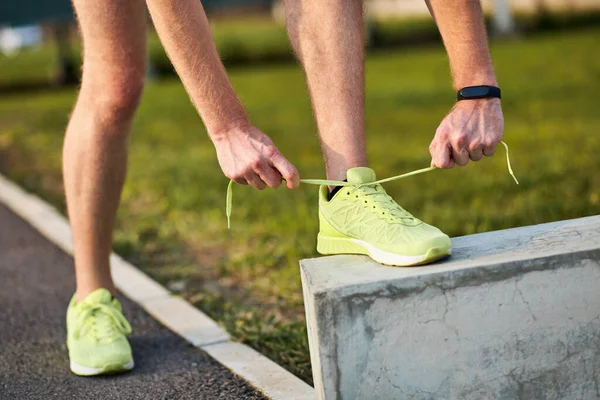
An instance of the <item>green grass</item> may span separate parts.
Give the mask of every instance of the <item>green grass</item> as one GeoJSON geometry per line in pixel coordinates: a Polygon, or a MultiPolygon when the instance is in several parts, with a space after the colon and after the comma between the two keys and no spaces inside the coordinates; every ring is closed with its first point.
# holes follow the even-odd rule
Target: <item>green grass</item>
{"type": "MultiPolygon", "coordinates": [[[[123,197],[114,244],[116,251],[220,321],[236,339],[248,343],[310,383],[311,379],[297,260],[315,255],[317,188],[306,185],[295,191],[284,189],[258,191],[236,185],[231,232],[227,231],[224,210],[227,179],[222,175],[211,144],[180,83],[174,80],[149,83],[133,128],[129,174],[123,197]]],[[[516,186],[507,172],[503,151],[474,165],[431,173],[386,185],[386,189],[409,211],[453,236],[597,214],[600,208],[600,123],[597,94],[600,89],[600,57],[595,57],[600,28],[569,33],[565,32],[495,43],[492,49],[505,98],[503,102],[506,121],[505,140],[511,148],[513,167],[522,185],[516,186]]],[[[367,60],[367,116],[368,150],[371,163],[381,177],[429,166],[428,145],[439,122],[452,105],[454,95],[450,87],[446,55],[441,47],[376,53],[367,60]]],[[[61,184],[60,155],[63,133],[76,93],[71,89],[35,94],[0,96],[0,171],[64,209],[61,184]]],[[[255,124],[269,134],[306,179],[324,176],[319,146],[300,69],[293,65],[232,70],[231,77],[255,124]]]]}
{"type": "Polygon", "coordinates": [[[52,74],[58,66],[57,54],[54,48],[49,46],[43,46],[26,49],[14,56],[7,56],[0,53],[0,86],[18,83],[46,81],[50,79],[52,74]]]}

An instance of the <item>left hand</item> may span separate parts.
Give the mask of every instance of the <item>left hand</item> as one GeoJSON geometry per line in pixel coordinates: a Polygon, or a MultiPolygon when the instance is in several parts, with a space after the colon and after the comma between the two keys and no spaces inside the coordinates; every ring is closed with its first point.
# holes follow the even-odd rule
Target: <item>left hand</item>
{"type": "Polygon", "coordinates": [[[492,156],[503,137],[504,123],[500,100],[496,98],[468,100],[459,101],[441,123],[429,148],[432,158],[431,165],[440,168],[451,168],[456,164],[460,166],[466,165],[469,160],[478,161],[484,156],[492,156]]]}

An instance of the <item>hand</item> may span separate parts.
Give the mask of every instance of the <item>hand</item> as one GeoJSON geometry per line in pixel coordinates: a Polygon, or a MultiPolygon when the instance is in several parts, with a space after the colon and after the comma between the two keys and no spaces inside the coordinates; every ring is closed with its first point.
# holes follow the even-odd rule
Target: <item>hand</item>
{"type": "Polygon", "coordinates": [[[218,135],[218,138],[213,139],[215,146],[219,163],[225,175],[237,183],[242,184],[248,184],[260,190],[266,187],[277,188],[282,182],[282,178],[286,180],[288,188],[293,189],[299,186],[299,174],[297,170],[279,151],[269,137],[250,124],[243,124],[218,135]]]}
{"type": "Polygon", "coordinates": [[[429,148],[432,158],[431,165],[440,168],[451,168],[456,164],[460,166],[466,165],[469,160],[478,161],[484,156],[492,156],[503,137],[504,124],[500,101],[496,98],[459,101],[441,123],[429,148]]]}

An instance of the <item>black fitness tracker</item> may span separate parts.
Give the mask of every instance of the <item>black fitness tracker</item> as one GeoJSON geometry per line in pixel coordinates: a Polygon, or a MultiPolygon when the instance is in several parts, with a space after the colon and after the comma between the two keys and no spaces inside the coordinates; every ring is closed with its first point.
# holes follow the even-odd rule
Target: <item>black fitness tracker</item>
{"type": "Polygon", "coordinates": [[[486,98],[496,98],[501,99],[501,92],[500,88],[493,86],[482,85],[480,86],[473,86],[467,87],[460,89],[457,93],[457,100],[481,99],[486,98]]]}

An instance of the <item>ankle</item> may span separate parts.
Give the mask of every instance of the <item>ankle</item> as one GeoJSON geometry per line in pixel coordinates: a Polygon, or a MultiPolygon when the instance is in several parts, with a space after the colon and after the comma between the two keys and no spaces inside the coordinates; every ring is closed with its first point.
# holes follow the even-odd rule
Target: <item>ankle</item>
{"type": "Polygon", "coordinates": [[[106,285],[104,286],[94,286],[79,288],[79,286],[76,290],[75,296],[76,302],[79,302],[85,300],[89,295],[90,294],[96,290],[103,288],[111,292],[112,296],[115,297],[116,295],[116,288],[112,285],[106,285]]]}
{"type": "Polygon", "coordinates": [[[365,159],[351,162],[352,161],[345,162],[340,165],[326,165],[326,173],[327,179],[334,180],[346,180],[347,175],[347,171],[352,168],[363,167],[369,167],[369,162],[365,159]]]}

